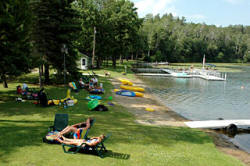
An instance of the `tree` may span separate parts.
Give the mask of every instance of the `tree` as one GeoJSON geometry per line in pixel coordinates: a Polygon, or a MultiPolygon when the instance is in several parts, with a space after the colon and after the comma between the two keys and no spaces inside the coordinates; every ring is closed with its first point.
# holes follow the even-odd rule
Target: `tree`
{"type": "Polygon", "coordinates": [[[76,45],[75,41],[77,40],[80,33],[80,25],[79,18],[80,16],[78,12],[71,6],[74,0],[60,0],[56,1],[52,0],[36,0],[32,2],[33,10],[33,15],[35,16],[33,30],[33,38],[35,45],[37,49],[42,55],[43,62],[45,66],[45,82],[49,84],[49,67],[50,65],[56,69],[60,78],[63,72],[64,66],[64,56],[66,56],[66,63],[67,71],[72,75],[77,75],[77,69],[76,62],[77,58],[76,45]],[[66,45],[68,50],[68,54],[62,53],[61,49],[63,45],[66,45]]]}
{"type": "Polygon", "coordinates": [[[11,1],[1,1],[0,6],[0,51],[1,49],[0,56],[0,75],[3,82],[3,86],[8,89],[7,80],[7,76],[17,76],[29,71],[31,64],[29,59],[30,53],[30,38],[29,40],[30,32],[30,24],[31,18],[30,11],[28,3],[28,0],[15,0],[11,1]]]}

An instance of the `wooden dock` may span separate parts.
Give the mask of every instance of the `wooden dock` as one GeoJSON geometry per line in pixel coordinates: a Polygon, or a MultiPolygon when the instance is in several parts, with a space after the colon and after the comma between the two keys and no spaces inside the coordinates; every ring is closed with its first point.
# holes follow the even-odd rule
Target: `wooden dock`
{"type": "Polygon", "coordinates": [[[195,74],[191,75],[193,74],[189,75],[177,75],[169,74],[153,73],[139,73],[135,75],[142,76],[157,76],[168,77],[183,78],[199,78],[210,81],[225,81],[225,79],[223,78],[218,77],[214,76],[206,75],[197,75],[195,74]]]}

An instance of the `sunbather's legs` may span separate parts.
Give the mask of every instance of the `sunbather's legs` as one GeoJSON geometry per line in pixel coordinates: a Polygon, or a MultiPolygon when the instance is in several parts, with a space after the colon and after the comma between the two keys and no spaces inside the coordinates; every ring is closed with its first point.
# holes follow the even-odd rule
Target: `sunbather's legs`
{"type": "Polygon", "coordinates": [[[86,126],[90,126],[90,122],[91,118],[89,118],[85,121],[87,122],[83,122],[72,125],[74,127],[78,128],[78,127],[83,125],[84,123],[86,126]]]}
{"type": "Polygon", "coordinates": [[[75,133],[77,130],[78,129],[72,126],[68,126],[60,132],[59,135],[61,135],[61,136],[68,133],[73,132],[75,133]]]}

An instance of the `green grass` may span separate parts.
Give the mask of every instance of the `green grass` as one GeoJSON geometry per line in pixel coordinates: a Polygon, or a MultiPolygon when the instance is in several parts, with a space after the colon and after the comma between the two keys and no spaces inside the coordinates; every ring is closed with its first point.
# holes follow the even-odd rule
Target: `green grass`
{"type": "MultiPolygon", "coordinates": [[[[134,63],[136,62],[131,60],[129,61],[124,60],[124,63],[123,64],[119,64],[119,61],[117,61],[117,65],[115,69],[110,65],[112,65],[110,61],[109,64],[109,66],[107,67],[104,66],[102,69],[97,69],[93,70],[96,74],[99,74],[104,75],[104,70],[109,72],[111,75],[111,77],[116,78],[127,78],[132,80],[135,79],[135,75],[134,74],[131,70],[133,62],[134,63]],[[127,67],[127,71],[126,75],[122,74],[125,72],[125,66],[124,68],[125,64],[127,67]]],[[[83,73],[88,73],[92,74],[92,70],[85,70],[87,71],[79,71],[83,73]]]]}
{"type": "MultiPolygon", "coordinates": [[[[17,83],[10,83],[8,89],[0,88],[0,166],[36,166],[55,165],[66,166],[70,165],[79,166],[85,165],[94,166],[126,166],[131,165],[146,166],[157,165],[168,166],[218,166],[243,165],[241,162],[217,150],[211,138],[205,133],[200,131],[187,128],[175,127],[157,127],[140,125],[134,122],[135,117],[127,112],[125,108],[117,104],[113,107],[109,107],[109,111],[105,112],[92,112],[87,109],[87,102],[84,98],[89,95],[86,91],[82,90],[78,93],[72,93],[73,96],[78,99],[78,103],[73,107],[65,109],[59,106],[53,106],[45,108],[34,105],[32,101],[18,103],[14,100],[16,96],[15,91],[17,83]],[[56,145],[46,144],[42,142],[42,137],[46,135],[48,127],[53,125],[55,113],[69,113],[69,124],[77,123],[84,120],[88,117],[96,117],[96,121],[88,136],[97,136],[103,133],[112,133],[112,136],[104,143],[109,151],[105,154],[105,158],[102,159],[97,156],[93,155],[78,153],[80,154],[65,154],[62,149],[61,145],[56,145]]],[[[45,89],[51,99],[64,98],[66,95],[66,89],[60,86],[49,86],[45,89]]],[[[109,81],[104,78],[98,78],[104,85],[106,91],[103,103],[107,102],[113,88],[109,81]]],[[[114,77],[121,76],[122,69],[115,71],[111,71],[114,77]]],[[[125,77],[133,78],[130,73],[125,77]]],[[[102,72],[101,70],[96,72],[102,72]]]]}

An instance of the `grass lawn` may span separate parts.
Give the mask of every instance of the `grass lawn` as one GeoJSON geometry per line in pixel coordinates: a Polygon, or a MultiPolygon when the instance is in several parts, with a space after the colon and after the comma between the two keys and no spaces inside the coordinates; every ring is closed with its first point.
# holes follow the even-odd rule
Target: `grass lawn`
{"type": "MultiPolygon", "coordinates": [[[[86,91],[82,90],[78,93],[72,93],[73,96],[78,99],[78,103],[74,106],[65,109],[61,106],[52,106],[44,108],[39,106],[34,105],[32,101],[28,101],[19,103],[15,101],[16,94],[15,93],[17,82],[9,83],[9,89],[0,88],[0,166],[55,166],[53,165],[66,166],[71,165],[78,166],[86,165],[91,166],[126,166],[130,165],[147,166],[157,165],[168,166],[231,166],[235,166],[244,165],[240,161],[218,151],[213,143],[212,139],[203,132],[187,128],[175,127],[156,127],[140,125],[134,122],[134,116],[128,113],[126,109],[117,104],[113,107],[109,107],[109,111],[105,112],[92,112],[87,109],[87,102],[84,98],[89,95],[86,91]],[[89,136],[97,136],[103,133],[112,133],[112,135],[105,143],[108,151],[103,159],[97,156],[88,154],[65,154],[62,149],[61,145],[55,145],[47,144],[42,142],[42,137],[46,135],[48,127],[52,125],[56,113],[69,113],[69,123],[71,124],[83,121],[88,117],[95,117],[96,121],[93,127],[89,132],[89,136]]],[[[59,86],[47,86],[45,88],[49,97],[54,99],[66,97],[66,88],[59,86]]],[[[105,92],[103,103],[106,103],[111,95],[112,85],[103,77],[98,80],[104,83],[105,92]]],[[[122,68],[119,72],[111,71],[113,76],[117,77],[121,76],[122,68]]],[[[128,78],[133,79],[132,74],[128,74],[128,78]]],[[[101,73],[102,71],[95,71],[101,73]]]]}

